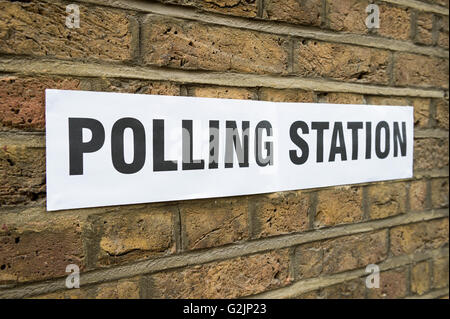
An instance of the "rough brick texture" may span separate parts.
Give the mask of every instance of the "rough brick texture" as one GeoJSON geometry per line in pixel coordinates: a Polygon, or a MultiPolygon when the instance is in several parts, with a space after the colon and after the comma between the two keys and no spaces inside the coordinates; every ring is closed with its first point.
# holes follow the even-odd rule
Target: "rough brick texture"
{"type": "Polygon", "coordinates": [[[233,87],[211,87],[195,86],[189,88],[189,92],[191,96],[199,97],[212,98],[240,99],[243,100],[252,99],[256,99],[257,95],[255,91],[250,89],[233,87]]]}
{"type": "Polygon", "coordinates": [[[303,299],[365,299],[365,279],[355,279],[353,280],[349,280],[345,282],[323,288],[296,296],[296,298],[303,299]]]}
{"type": "Polygon", "coordinates": [[[448,207],[449,203],[449,179],[447,178],[436,178],[431,181],[431,197],[432,207],[435,208],[443,208],[448,207]]]}
{"type": "Polygon", "coordinates": [[[357,46],[323,42],[311,40],[303,40],[298,42],[294,51],[294,72],[304,77],[320,77],[349,82],[354,82],[387,84],[389,80],[388,70],[390,62],[390,55],[387,51],[357,46]]]}
{"type": "Polygon", "coordinates": [[[77,264],[82,271],[85,266],[85,253],[82,238],[82,231],[84,220],[75,216],[59,216],[59,218],[44,218],[38,214],[28,211],[19,219],[14,220],[14,216],[2,217],[2,224],[0,228],[0,240],[2,248],[0,252],[0,284],[13,284],[47,279],[66,276],[66,266],[70,264],[77,264]]]}
{"type": "Polygon", "coordinates": [[[146,297],[157,298],[232,298],[241,297],[284,286],[290,283],[288,264],[288,250],[280,250],[280,251],[237,258],[225,261],[190,267],[180,270],[158,273],[149,277],[143,287],[148,289],[143,292],[146,297]]]}
{"type": "Polygon", "coordinates": [[[366,7],[369,5],[369,1],[349,0],[335,1],[331,0],[327,0],[327,18],[330,29],[337,31],[343,31],[348,32],[365,34],[369,31],[365,24],[365,22],[367,15],[365,12],[366,7]]]}
{"type": "Polygon", "coordinates": [[[190,7],[195,8],[201,11],[211,12],[244,17],[256,17],[258,12],[257,5],[257,0],[156,0],[165,4],[172,4],[186,6],[190,7]]]}
{"type": "Polygon", "coordinates": [[[435,288],[441,288],[448,287],[449,283],[449,260],[448,256],[444,257],[433,260],[433,270],[432,287],[435,288]]]}
{"type": "Polygon", "coordinates": [[[401,53],[399,54],[395,54],[394,75],[396,85],[400,86],[435,87],[448,88],[448,83],[449,79],[448,72],[442,72],[442,70],[447,70],[449,66],[448,59],[443,59],[434,57],[430,57],[406,53],[401,53]]]}
{"type": "Polygon", "coordinates": [[[411,211],[422,211],[428,208],[427,197],[428,188],[426,180],[417,180],[419,181],[414,181],[411,183],[409,192],[410,194],[410,207],[411,211]]]}
{"type": "Polygon", "coordinates": [[[124,61],[132,59],[138,34],[138,25],[135,19],[123,12],[117,10],[98,7],[79,6],[81,18],[80,28],[67,28],[64,23],[66,19],[66,4],[56,1],[30,1],[22,2],[0,1],[0,53],[31,55],[62,58],[67,59],[90,59],[124,61]]]}
{"type": "Polygon", "coordinates": [[[449,47],[449,18],[450,17],[446,16],[444,17],[440,17],[438,21],[438,31],[439,29],[438,36],[438,45],[444,48],[448,49],[449,47]]]}
{"type": "Polygon", "coordinates": [[[406,193],[407,195],[406,186],[404,183],[392,183],[390,184],[386,184],[369,186],[368,189],[370,217],[373,219],[385,218],[406,212],[406,202],[407,200],[406,193]]]}
{"type": "Polygon", "coordinates": [[[97,244],[99,247],[98,259],[100,264],[105,265],[121,263],[147,258],[150,256],[169,254],[175,252],[176,248],[176,243],[174,231],[174,215],[177,211],[175,207],[168,206],[159,208],[147,205],[141,205],[126,209],[121,209],[120,211],[112,213],[107,213],[101,216],[93,216],[92,221],[92,228],[94,235],[100,233],[97,244]]]}
{"type": "Polygon", "coordinates": [[[375,299],[392,299],[405,297],[407,295],[408,285],[408,270],[405,266],[400,268],[383,272],[380,273],[380,288],[368,289],[368,298],[375,299]]]}
{"type": "Polygon", "coordinates": [[[260,99],[265,101],[282,102],[290,102],[309,103],[314,102],[314,93],[306,91],[293,89],[279,89],[265,88],[261,88],[259,93],[260,99]]]}
{"type": "Polygon", "coordinates": [[[433,29],[433,14],[427,13],[422,13],[418,15],[417,20],[416,40],[418,43],[430,45],[433,44],[433,37],[432,33],[433,29]]]}
{"type": "Polygon", "coordinates": [[[2,182],[0,186],[0,206],[12,206],[22,204],[27,204],[36,201],[45,197],[46,190],[45,185],[45,149],[39,148],[26,147],[7,143],[1,146],[0,151],[0,176],[2,182]]]}
{"type": "Polygon", "coordinates": [[[185,202],[180,205],[181,220],[183,229],[183,245],[185,249],[197,249],[218,246],[249,238],[248,223],[248,201],[247,197],[236,197],[238,198],[211,199],[185,202]]]}
{"type": "Polygon", "coordinates": [[[37,77],[33,78],[29,77],[24,78],[12,76],[0,78],[0,129],[17,128],[24,130],[43,130],[45,127],[45,89],[64,89],[71,90],[80,88],[80,81],[76,79],[65,78],[37,77]]]}
{"type": "Polygon", "coordinates": [[[448,218],[446,219],[436,220],[395,227],[390,230],[391,251],[394,255],[409,254],[427,249],[433,248],[433,249],[441,247],[448,243],[448,236],[449,232],[448,227],[448,218]]]}
{"type": "Polygon", "coordinates": [[[85,287],[81,287],[78,289],[67,289],[65,290],[33,297],[35,299],[106,299],[136,299],[140,297],[140,293],[139,278],[132,278],[130,279],[124,279],[113,282],[85,287]]]}
{"type": "Polygon", "coordinates": [[[140,290],[139,283],[138,279],[130,280],[126,279],[119,281],[100,285],[94,290],[95,298],[98,299],[138,299],[140,296],[140,290]]]}
{"type": "Polygon", "coordinates": [[[251,200],[251,212],[253,221],[254,237],[258,238],[304,231],[309,228],[309,214],[311,203],[309,194],[297,192],[288,192],[290,193],[277,194],[277,193],[264,196],[254,196],[251,200]]]}
{"type": "Polygon", "coordinates": [[[412,10],[408,8],[400,7],[393,6],[389,4],[384,3],[379,5],[380,11],[380,28],[376,30],[378,34],[382,36],[399,40],[409,40],[411,33],[411,14],[412,10]]]}
{"type": "Polygon", "coordinates": [[[430,288],[431,283],[430,282],[430,264],[428,261],[424,261],[417,264],[412,267],[411,272],[411,291],[419,295],[422,295],[427,292],[430,288]]]}
{"type": "Polygon", "coordinates": [[[349,188],[341,188],[319,191],[317,197],[318,197],[317,202],[315,222],[316,227],[332,226],[334,225],[348,223],[354,223],[362,220],[363,216],[363,201],[362,188],[353,187],[349,188]]]}
{"type": "Polygon", "coordinates": [[[271,20],[311,26],[320,26],[322,17],[323,7],[322,9],[323,2],[320,0],[303,0],[299,1],[295,0],[265,0],[264,5],[263,18],[271,20]]]}
{"type": "Polygon", "coordinates": [[[365,104],[365,100],[363,95],[359,94],[349,93],[323,93],[319,95],[319,102],[325,103],[342,104],[365,104]]]}
{"type": "Polygon", "coordinates": [[[424,138],[422,139],[416,139],[414,145],[414,170],[435,169],[448,167],[448,139],[428,138],[424,138]]]}
{"type": "Polygon", "coordinates": [[[221,27],[150,15],[145,20],[143,27],[143,38],[144,62],[150,65],[165,66],[174,68],[241,72],[282,74],[287,72],[288,51],[288,43],[286,39],[280,36],[272,35],[225,27],[221,27]]]}
{"type": "Polygon", "coordinates": [[[374,233],[356,235],[343,237],[326,241],[302,245],[296,248],[295,253],[294,270],[296,278],[309,278],[327,274],[337,273],[358,268],[364,267],[369,264],[381,262],[387,257],[387,235],[386,231],[379,231],[374,233]]]}
{"type": "Polygon", "coordinates": [[[436,125],[438,128],[448,130],[449,128],[449,104],[447,100],[441,99],[436,102],[436,110],[435,117],[436,125]]]}
{"type": "Polygon", "coordinates": [[[181,89],[179,84],[171,82],[158,81],[134,80],[107,78],[97,78],[91,80],[84,84],[86,90],[99,91],[126,93],[149,94],[156,95],[163,95],[176,96],[181,95],[181,89]]]}

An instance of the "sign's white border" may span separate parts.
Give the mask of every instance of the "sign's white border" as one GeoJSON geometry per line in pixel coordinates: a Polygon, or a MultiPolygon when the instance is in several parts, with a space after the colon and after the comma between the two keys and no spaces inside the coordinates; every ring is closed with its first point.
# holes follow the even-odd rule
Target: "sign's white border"
{"type": "MultiPolygon", "coordinates": [[[[305,103],[279,103],[258,101],[128,94],[58,90],[48,90],[46,94],[47,205],[48,211],[78,208],[245,195],[398,179],[412,178],[413,172],[413,142],[414,124],[412,107],[394,106],[346,105],[305,103]],[[145,162],[139,171],[129,174],[118,171],[112,163],[112,129],[117,121],[124,118],[136,119],[144,126],[145,134],[145,162]],[[83,174],[70,175],[69,119],[93,118],[104,127],[104,143],[97,151],[83,153],[83,174]],[[236,122],[238,138],[243,136],[242,123],[249,122],[248,167],[239,167],[238,155],[233,154],[233,168],[225,168],[226,132],[226,122],[236,122]],[[154,119],[164,120],[164,133],[158,139],[164,139],[164,158],[178,161],[177,169],[172,171],[154,171],[154,119]],[[182,120],[192,121],[192,159],[205,159],[205,169],[183,170],[182,120]],[[299,121],[306,123],[308,130],[296,129],[296,134],[308,145],[309,153],[308,159],[302,164],[294,164],[289,152],[302,156],[302,149],[293,141],[290,131],[292,124],[299,121]],[[208,123],[219,120],[218,159],[218,169],[208,169],[211,129],[208,123]],[[329,161],[335,125],[339,121],[342,125],[347,159],[343,161],[341,153],[336,155],[334,161],[329,161]],[[376,127],[379,122],[387,122],[390,132],[380,129],[381,148],[385,148],[385,135],[389,133],[390,149],[386,158],[378,158],[375,151],[376,127]],[[329,129],[323,131],[323,162],[317,162],[317,130],[312,129],[312,122],[329,122],[329,129]],[[405,154],[394,155],[394,144],[393,127],[395,123],[406,128],[404,137],[405,154]],[[266,141],[271,143],[272,165],[259,166],[255,156],[255,142],[267,152],[266,141]],[[348,122],[363,122],[363,128],[357,131],[358,150],[356,159],[351,156],[355,142],[352,130],[348,129],[348,122]],[[262,120],[271,123],[271,134],[264,133],[258,142],[255,138],[255,128],[262,120]],[[367,160],[366,151],[367,123],[371,123],[371,158],[367,160]]],[[[134,145],[134,131],[130,128],[122,130],[123,156],[126,163],[133,163],[134,145]]],[[[93,140],[93,132],[83,128],[82,144],[93,140]]]]}

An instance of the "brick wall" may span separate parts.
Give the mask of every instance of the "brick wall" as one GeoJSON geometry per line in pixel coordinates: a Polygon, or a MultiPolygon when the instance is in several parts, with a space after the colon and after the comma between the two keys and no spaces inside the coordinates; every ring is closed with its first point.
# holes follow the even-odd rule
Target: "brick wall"
{"type": "Polygon", "coordinates": [[[81,1],[0,1],[0,298],[223,298],[246,297],[288,298],[367,298],[448,297],[449,250],[448,197],[449,186],[448,171],[449,111],[448,0],[375,1],[382,12],[380,29],[367,30],[365,9],[371,0],[178,0],[140,1],[85,0],[81,1]],[[414,178],[406,180],[248,196],[51,212],[46,212],[44,88],[49,88],[278,101],[399,105],[414,105],[415,120],[414,178]],[[66,4],[79,4],[81,13],[81,29],[65,28],[66,4]],[[67,264],[78,264],[81,270],[81,289],[65,289],[67,264]],[[365,288],[366,266],[375,263],[381,268],[380,289],[365,288]]]}

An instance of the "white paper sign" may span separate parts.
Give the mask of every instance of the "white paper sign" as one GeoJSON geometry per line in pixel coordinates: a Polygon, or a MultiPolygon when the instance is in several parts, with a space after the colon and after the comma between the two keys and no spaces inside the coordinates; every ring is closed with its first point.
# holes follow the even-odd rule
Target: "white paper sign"
{"type": "Polygon", "coordinates": [[[257,101],[90,92],[58,90],[46,90],[47,204],[47,210],[51,210],[231,196],[408,178],[413,175],[413,108],[402,106],[381,106],[302,103],[281,103],[257,101]]]}

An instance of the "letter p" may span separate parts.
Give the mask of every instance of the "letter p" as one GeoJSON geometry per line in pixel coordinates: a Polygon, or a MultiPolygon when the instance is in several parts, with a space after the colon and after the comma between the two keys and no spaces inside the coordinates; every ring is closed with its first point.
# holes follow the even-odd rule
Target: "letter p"
{"type": "Polygon", "coordinates": [[[103,146],[105,139],[105,131],[103,126],[98,120],[87,118],[69,118],[69,157],[70,175],[83,175],[83,153],[90,153],[98,151],[103,146]],[[92,134],[91,140],[87,142],[83,142],[83,129],[89,129],[92,134]]]}

